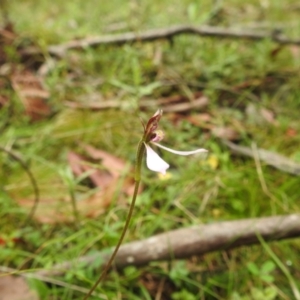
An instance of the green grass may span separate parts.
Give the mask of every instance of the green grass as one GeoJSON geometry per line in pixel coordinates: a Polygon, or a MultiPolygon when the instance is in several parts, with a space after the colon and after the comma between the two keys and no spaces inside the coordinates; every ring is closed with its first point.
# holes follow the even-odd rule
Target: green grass
{"type": "MultiPolygon", "coordinates": [[[[70,199],[69,186],[61,172],[68,167],[67,154],[70,150],[82,153],[79,143],[87,143],[120,157],[133,166],[137,144],[143,132],[139,117],[145,120],[157,110],[138,111],[138,104],[142,96],[154,99],[177,94],[186,95],[200,90],[209,97],[209,105],[204,111],[212,116],[211,124],[215,126],[231,126],[240,133],[242,145],[250,145],[253,140],[260,148],[278,152],[299,162],[300,158],[299,146],[300,134],[299,111],[300,107],[299,78],[300,55],[289,45],[276,52],[279,46],[269,41],[254,42],[239,40],[204,38],[193,36],[177,36],[172,42],[162,41],[115,46],[101,46],[81,51],[70,51],[64,59],[56,61],[44,80],[51,94],[50,103],[53,109],[53,117],[37,123],[30,123],[24,115],[20,101],[8,84],[3,90],[10,98],[11,108],[0,108],[0,146],[14,150],[27,163],[39,186],[41,202],[45,199],[70,199]],[[66,107],[65,101],[83,103],[99,98],[119,101],[119,108],[104,111],[76,110],[66,107]],[[275,112],[277,125],[247,114],[250,104],[258,111],[261,107],[275,112]],[[158,50],[163,55],[159,65],[153,62],[158,50]],[[295,131],[296,135],[287,135],[290,129],[295,131]],[[245,88],[237,88],[246,82],[245,88]]],[[[299,212],[299,178],[262,165],[263,174],[269,193],[264,192],[254,160],[247,158],[236,158],[206,129],[195,126],[182,117],[178,122],[174,122],[171,114],[165,114],[161,121],[161,127],[166,133],[165,144],[176,149],[206,148],[218,163],[217,169],[211,168],[208,162],[192,157],[179,158],[163,151],[162,156],[171,164],[171,178],[164,181],[143,167],[144,191],[138,198],[133,221],[125,241],[141,239],[169,230],[197,224],[299,212]]],[[[211,1],[203,1],[199,4],[193,1],[127,1],[100,1],[37,1],[10,1],[7,7],[11,21],[20,37],[17,43],[23,44],[30,39],[41,47],[83,37],[110,33],[109,28],[113,25],[121,26],[121,31],[137,31],[183,23],[200,25],[207,24],[219,26],[271,28],[280,27],[293,38],[300,38],[299,21],[296,9],[297,1],[251,1],[246,4],[240,1],[221,2],[215,11],[211,1]]],[[[166,263],[154,263],[142,268],[129,267],[119,272],[111,271],[98,291],[111,299],[294,299],[290,277],[300,286],[299,240],[296,239],[208,254],[204,257],[166,263]],[[164,282],[162,298],[155,298],[159,285],[164,282]]],[[[19,206],[16,201],[33,196],[32,186],[21,164],[4,152],[0,152],[0,216],[1,238],[9,242],[1,246],[0,265],[28,270],[49,268],[56,263],[75,259],[83,255],[116,245],[128,210],[129,198],[119,200],[117,194],[105,213],[95,219],[82,217],[80,222],[51,225],[33,221],[23,226],[29,210],[19,206]],[[14,243],[12,238],[20,238],[20,242],[14,243]]],[[[71,288],[30,280],[30,285],[37,290],[42,299],[82,299],[84,294],[71,288]]],[[[57,278],[63,282],[89,289],[100,274],[96,268],[76,264],[65,276],[57,278]]],[[[78,183],[73,182],[77,196],[91,192],[90,185],[85,181],[78,183]]],[[[19,61],[13,45],[8,50],[11,65],[19,61]]],[[[190,116],[200,111],[190,111],[190,116]]]]}

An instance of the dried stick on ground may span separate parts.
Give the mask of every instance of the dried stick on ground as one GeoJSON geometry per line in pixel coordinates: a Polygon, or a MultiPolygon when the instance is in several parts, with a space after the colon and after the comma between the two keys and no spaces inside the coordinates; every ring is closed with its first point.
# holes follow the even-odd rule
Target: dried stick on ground
{"type": "MultiPolygon", "coordinates": [[[[274,152],[269,151],[262,149],[257,149],[256,151],[259,159],[269,165],[282,171],[295,175],[300,175],[300,164],[293,161],[281,155],[274,152]]],[[[228,146],[233,154],[242,156],[255,157],[255,152],[252,148],[244,147],[246,146],[241,146],[226,140],[221,141],[227,146],[228,146]]]]}
{"type": "MultiPolygon", "coordinates": [[[[220,27],[206,26],[192,26],[182,24],[184,25],[176,25],[166,28],[153,29],[141,32],[128,32],[111,35],[106,35],[93,37],[70,41],[66,43],[58,45],[53,45],[48,47],[48,52],[53,55],[63,57],[68,50],[73,49],[83,49],[87,47],[95,47],[100,45],[115,44],[121,44],[133,42],[140,42],[151,41],[159,39],[169,39],[177,35],[184,34],[192,34],[202,36],[225,38],[238,38],[254,40],[270,39],[280,44],[293,44],[300,45],[300,40],[293,40],[283,35],[278,31],[264,31],[258,32],[257,30],[224,28],[220,27]]],[[[29,54],[36,54],[40,53],[40,50],[36,48],[28,48],[23,52],[29,54]]]]}
{"type": "MultiPolygon", "coordinates": [[[[207,106],[209,102],[207,97],[201,96],[191,100],[187,99],[186,98],[186,102],[181,101],[181,103],[171,103],[167,103],[166,99],[155,99],[151,100],[141,99],[140,103],[139,105],[140,109],[147,108],[151,108],[162,107],[164,112],[181,112],[188,111],[192,109],[200,109],[207,106]]],[[[72,108],[79,109],[85,109],[100,110],[112,108],[120,108],[120,100],[107,100],[105,101],[99,101],[80,103],[65,101],[65,105],[72,108]]],[[[183,100],[185,100],[183,96],[183,100]]]]}
{"type": "MultiPolygon", "coordinates": [[[[296,237],[300,237],[300,215],[296,214],[291,215],[257,218],[223,222],[213,224],[192,226],[192,227],[175,230],[164,233],[139,241],[132,242],[121,246],[115,260],[115,264],[117,268],[123,268],[129,265],[141,266],[153,261],[158,261],[189,258],[194,255],[202,255],[210,252],[259,243],[258,235],[267,241],[284,239],[296,237]]],[[[91,265],[100,259],[105,263],[110,256],[111,250],[97,253],[92,256],[79,257],[76,261],[63,263],[55,266],[51,269],[38,271],[37,273],[44,276],[52,276],[62,274],[76,267],[80,263],[84,263],[91,265]]]]}

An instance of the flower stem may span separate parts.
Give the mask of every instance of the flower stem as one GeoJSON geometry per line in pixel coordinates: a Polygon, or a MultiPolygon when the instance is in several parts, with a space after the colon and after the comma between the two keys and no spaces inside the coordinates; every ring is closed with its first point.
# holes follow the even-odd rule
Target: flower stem
{"type": "Polygon", "coordinates": [[[136,157],[135,174],[135,184],[132,199],[127,217],[121,235],[115,248],[111,256],[102,273],[98,279],[94,284],[85,297],[84,300],[87,300],[92,294],[101,281],[104,279],[114,260],[121,245],[123,241],[130,223],[137,197],[139,186],[141,178],[141,171],[142,161],[145,150],[144,142],[142,139],[139,143],[136,157]]]}

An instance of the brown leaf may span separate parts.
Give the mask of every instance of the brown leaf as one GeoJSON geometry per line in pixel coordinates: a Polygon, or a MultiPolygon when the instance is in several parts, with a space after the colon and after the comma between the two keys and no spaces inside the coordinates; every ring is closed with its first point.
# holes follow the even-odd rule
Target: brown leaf
{"type": "MultiPolygon", "coordinates": [[[[125,161],[106,152],[95,148],[89,145],[82,145],[88,155],[83,156],[71,151],[68,154],[68,161],[72,171],[76,177],[80,176],[86,173],[88,177],[98,189],[90,190],[84,193],[81,188],[75,191],[77,209],[80,215],[93,218],[105,213],[112,200],[116,197],[118,203],[125,202],[125,196],[131,196],[134,188],[134,179],[130,176],[126,176],[120,183],[120,179],[124,171],[126,165],[125,161]],[[99,165],[94,167],[91,162],[96,163],[99,165]]],[[[36,211],[34,217],[38,222],[51,224],[74,221],[74,214],[70,197],[67,192],[67,188],[60,182],[55,184],[60,193],[65,189],[65,194],[63,191],[63,196],[57,197],[42,196],[36,211]]],[[[33,200],[29,198],[17,199],[16,200],[20,206],[30,209],[33,204],[33,200]]],[[[142,188],[138,190],[141,192],[142,188]]]]}
{"type": "Polygon", "coordinates": [[[261,108],[260,111],[261,116],[269,123],[274,124],[272,125],[277,125],[277,123],[275,119],[275,115],[274,112],[271,111],[267,109],[263,108],[261,108]]]}
{"type": "MultiPolygon", "coordinates": [[[[41,223],[48,224],[53,224],[65,222],[71,222],[74,220],[74,216],[70,199],[64,199],[59,197],[55,198],[48,198],[40,198],[39,203],[36,210],[34,215],[34,219],[41,223]]],[[[33,200],[29,198],[25,198],[21,199],[16,199],[17,203],[21,206],[26,208],[29,210],[31,209],[33,204],[33,200]]]]}
{"type": "Polygon", "coordinates": [[[79,155],[74,152],[70,151],[67,158],[72,171],[73,171],[74,175],[79,176],[84,172],[83,165],[84,160],[82,156],[79,155]]]}
{"type": "Polygon", "coordinates": [[[275,114],[271,110],[264,108],[260,108],[251,103],[247,105],[245,112],[248,118],[252,123],[259,124],[263,124],[266,122],[271,123],[269,124],[276,125],[277,127],[278,123],[277,120],[275,118],[275,114]]]}
{"type": "MultiPolygon", "coordinates": [[[[105,169],[107,175],[107,172],[109,172],[108,174],[114,178],[110,180],[118,182],[117,181],[124,172],[126,168],[126,163],[124,160],[104,151],[99,149],[97,149],[89,145],[81,145],[90,156],[92,158],[96,160],[101,160],[101,167],[105,169]]],[[[134,188],[134,181],[133,177],[130,177],[130,176],[125,178],[123,183],[122,190],[125,194],[129,196],[132,195],[134,188]]],[[[141,193],[142,189],[142,187],[140,187],[138,193],[141,193]]]]}
{"type": "Polygon", "coordinates": [[[112,200],[115,192],[116,192],[117,180],[112,180],[110,185],[108,185],[104,188],[92,195],[84,199],[78,203],[78,209],[80,213],[81,214],[85,216],[90,218],[94,218],[104,213],[107,209],[111,203],[112,200]]]}
{"type": "Polygon", "coordinates": [[[49,92],[45,90],[44,85],[42,79],[36,76],[33,72],[24,70],[25,71],[16,71],[11,77],[12,86],[19,96],[20,99],[25,108],[26,114],[30,117],[31,121],[37,121],[43,119],[47,117],[51,114],[51,109],[46,101],[49,97],[49,92]]]}
{"type": "Polygon", "coordinates": [[[126,162],[123,160],[117,157],[102,150],[98,149],[95,148],[89,145],[83,145],[83,147],[88,154],[89,154],[91,158],[99,160],[100,158],[101,160],[101,165],[107,170],[115,177],[117,178],[121,175],[124,170],[126,166],[126,162]]]}
{"type": "Polygon", "coordinates": [[[8,103],[8,98],[6,96],[2,95],[0,95],[0,108],[1,108],[8,103]]]}
{"type": "MultiPolygon", "coordinates": [[[[62,198],[57,198],[43,198],[41,199],[34,215],[35,220],[41,223],[46,224],[53,224],[74,222],[74,214],[70,197],[62,198]]],[[[84,197],[84,194],[77,202],[77,209],[81,216],[90,217],[96,217],[104,213],[109,205],[110,205],[114,190],[112,190],[113,185],[112,185],[98,191],[91,195],[89,194],[84,197]]],[[[25,199],[18,199],[16,200],[20,206],[27,208],[29,211],[33,204],[32,199],[27,198],[25,199]]]]}
{"type": "Polygon", "coordinates": [[[286,136],[290,137],[294,137],[298,135],[296,134],[298,134],[296,129],[292,128],[288,128],[286,131],[286,136]]]}
{"type": "Polygon", "coordinates": [[[198,127],[205,128],[209,128],[211,127],[210,123],[212,119],[211,115],[207,113],[200,113],[198,114],[188,115],[186,118],[190,123],[198,127]]]}
{"type": "Polygon", "coordinates": [[[300,55],[300,49],[299,45],[290,45],[289,48],[290,51],[293,57],[293,58],[298,59],[299,59],[300,55]]]}
{"type": "Polygon", "coordinates": [[[96,187],[104,187],[108,185],[111,181],[113,176],[111,174],[104,170],[104,171],[93,167],[88,164],[89,163],[87,159],[80,155],[75,153],[75,152],[70,151],[68,154],[68,158],[69,164],[74,174],[74,175],[78,177],[84,173],[89,172],[89,177],[93,183],[96,187]]]}
{"type": "Polygon", "coordinates": [[[30,289],[25,279],[21,277],[17,276],[8,275],[0,274],[0,300],[38,300],[39,298],[36,292],[30,289]]]}
{"type": "Polygon", "coordinates": [[[225,140],[229,140],[233,141],[234,140],[238,140],[239,138],[239,134],[237,131],[230,127],[215,127],[214,129],[213,127],[212,134],[215,136],[219,138],[221,138],[225,140]]]}
{"type": "MultiPolygon", "coordinates": [[[[68,161],[72,171],[76,177],[88,172],[88,176],[95,186],[100,188],[100,190],[96,190],[92,195],[90,191],[86,194],[76,192],[77,209],[81,215],[88,217],[96,217],[106,211],[106,209],[110,204],[117,185],[117,180],[109,173],[105,170],[96,169],[91,166],[86,158],[74,152],[70,151],[68,154],[68,161]]],[[[53,224],[67,222],[74,222],[74,214],[70,197],[67,193],[67,188],[63,197],[41,197],[35,213],[34,217],[38,222],[48,224],[53,224]]],[[[17,197],[17,201],[20,206],[30,209],[33,204],[33,200],[29,198],[19,199],[17,197]]],[[[62,190],[64,186],[61,186],[60,190],[62,190]]]]}
{"type": "MultiPolygon", "coordinates": [[[[101,170],[98,170],[90,176],[98,176],[98,186],[102,188],[100,191],[80,202],[80,206],[82,211],[86,211],[84,215],[91,217],[95,217],[106,210],[104,209],[109,206],[114,195],[117,191],[118,182],[120,178],[124,172],[126,167],[126,162],[122,159],[115,156],[105,151],[96,148],[90,145],[82,144],[82,146],[88,155],[94,160],[100,160],[99,165],[101,166],[101,170]]],[[[123,194],[130,196],[132,195],[134,188],[134,181],[132,177],[129,176],[124,179],[120,188],[120,192],[117,197],[119,203],[123,198],[123,194]]],[[[140,187],[138,193],[142,192],[142,187],[140,187]]]]}

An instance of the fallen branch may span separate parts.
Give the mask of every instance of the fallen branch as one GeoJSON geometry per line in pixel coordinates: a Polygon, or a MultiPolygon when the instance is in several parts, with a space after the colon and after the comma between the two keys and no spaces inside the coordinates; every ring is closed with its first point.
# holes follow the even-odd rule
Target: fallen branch
{"type": "MultiPolygon", "coordinates": [[[[185,101],[187,102],[175,103],[167,103],[167,99],[161,98],[163,99],[158,99],[150,100],[142,99],[139,103],[139,108],[142,109],[147,108],[151,108],[162,107],[164,112],[181,112],[188,111],[192,109],[200,109],[208,105],[208,98],[202,95],[198,97],[196,95],[200,93],[195,93],[195,99],[191,100],[181,96],[179,96],[179,100],[185,101]]],[[[101,110],[120,107],[120,100],[106,100],[106,101],[79,103],[77,102],[65,101],[65,105],[71,108],[78,109],[82,109],[101,110]]],[[[173,101],[168,101],[171,102],[173,101]]]]}
{"type": "MultiPolygon", "coordinates": [[[[151,41],[159,39],[170,39],[177,35],[184,34],[191,34],[203,36],[226,38],[234,38],[256,40],[269,39],[280,44],[291,44],[300,45],[300,40],[293,40],[281,34],[278,30],[258,32],[256,30],[242,29],[234,29],[209,26],[200,26],[200,27],[188,25],[176,25],[166,28],[153,29],[138,33],[139,32],[127,32],[119,34],[98,36],[77,40],[70,41],[59,45],[53,45],[48,47],[48,52],[53,55],[63,57],[69,49],[83,49],[87,47],[96,47],[100,45],[105,45],[114,44],[118,45],[126,43],[151,41]]],[[[24,54],[41,54],[41,50],[35,47],[31,48],[24,49],[24,54]]]]}
{"type": "Polygon", "coordinates": [[[300,164],[297,163],[279,154],[269,151],[262,149],[256,149],[255,151],[251,148],[246,147],[244,146],[240,146],[236,144],[226,140],[223,140],[223,143],[230,148],[231,152],[237,155],[252,157],[254,158],[257,152],[257,154],[258,158],[262,161],[271,166],[285,172],[295,175],[300,175],[300,164]]]}
{"type": "MultiPolygon", "coordinates": [[[[212,224],[192,226],[192,227],[175,230],[164,233],[139,241],[132,242],[121,246],[115,260],[115,264],[117,268],[123,268],[129,265],[141,266],[150,263],[148,262],[176,259],[184,259],[196,255],[203,255],[210,252],[233,248],[248,245],[260,243],[258,236],[267,241],[284,239],[296,237],[300,237],[300,215],[296,214],[291,215],[257,218],[223,222],[212,224]]],[[[35,273],[44,276],[51,276],[60,275],[75,267],[81,262],[91,266],[96,261],[102,260],[104,265],[108,259],[113,249],[107,251],[102,251],[90,256],[83,256],[71,262],[65,262],[55,266],[49,270],[42,270],[35,273]]]]}

